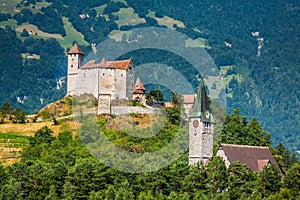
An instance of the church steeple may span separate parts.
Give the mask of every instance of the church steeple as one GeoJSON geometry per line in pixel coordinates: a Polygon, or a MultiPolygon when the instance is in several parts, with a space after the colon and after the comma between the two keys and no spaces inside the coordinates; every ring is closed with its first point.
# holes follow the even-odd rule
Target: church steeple
{"type": "Polygon", "coordinates": [[[190,117],[201,117],[202,119],[202,121],[209,122],[210,120],[209,116],[207,116],[207,113],[209,113],[209,105],[210,107],[209,98],[208,100],[206,89],[203,78],[201,78],[200,81],[198,89],[197,96],[194,103],[190,117]]]}
{"type": "Polygon", "coordinates": [[[203,78],[201,78],[200,81],[197,94],[192,110],[190,114],[189,123],[189,164],[195,164],[201,161],[205,163],[212,156],[213,152],[213,144],[214,124],[214,120],[212,115],[210,112],[210,104],[203,78]]]}

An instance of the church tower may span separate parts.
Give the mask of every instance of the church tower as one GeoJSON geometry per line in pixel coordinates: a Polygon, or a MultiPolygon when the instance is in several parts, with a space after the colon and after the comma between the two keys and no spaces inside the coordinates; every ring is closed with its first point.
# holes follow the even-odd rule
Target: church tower
{"type": "Polygon", "coordinates": [[[208,99],[204,82],[203,78],[201,77],[197,94],[189,119],[189,165],[195,164],[201,161],[205,164],[209,158],[211,158],[213,154],[213,146],[214,124],[214,120],[212,115],[210,112],[210,103],[208,99]]]}
{"type": "Polygon", "coordinates": [[[73,95],[74,93],[75,86],[78,73],[79,73],[80,69],[83,64],[84,58],[84,54],[77,44],[75,44],[68,53],[68,61],[67,80],[67,95],[73,95]]]}

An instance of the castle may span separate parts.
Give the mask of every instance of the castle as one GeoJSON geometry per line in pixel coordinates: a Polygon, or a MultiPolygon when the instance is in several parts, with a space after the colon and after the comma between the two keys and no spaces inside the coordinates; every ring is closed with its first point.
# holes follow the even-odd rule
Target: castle
{"type": "MultiPolygon", "coordinates": [[[[112,61],[107,61],[103,58],[100,63],[96,63],[96,61],[92,60],[84,64],[84,54],[77,44],[75,44],[68,53],[67,93],[67,95],[77,95],[92,94],[98,100],[98,108],[97,113],[100,114],[104,113],[109,115],[111,112],[112,105],[116,101],[124,100],[127,101],[133,99],[145,104],[145,93],[146,89],[141,81],[138,77],[134,86],[134,74],[132,60],[112,61]]],[[[188,98],[193,100],[193,107],[188,108],[189,118],[189,164],[195,164],[201,161],[205,163],[212,156],[213,150],[214,121],[211,113],[210,112],[208,99],[203,79],[201,79],[198,91],[196,98],[188,98]]]]}
{"type": "Polygon", "coordinates": [[[68,53],[68,61],[67,84],[67,95],[74,95],[93,94],[98,101],[98,108],[97,113],[100,114],[104,113],[109,114],[111,113],[110,109],[111,105],[114,101],[121,100],[131,100],[133,96],[134,88],[134,75],[132,61],[131,59],[127,60],[117,61],[106,61],[104,57],[100,63],[96,63],[96,61],[92,60],[84,64],[84,54],[77,44],[75,44],[68,53]]]}

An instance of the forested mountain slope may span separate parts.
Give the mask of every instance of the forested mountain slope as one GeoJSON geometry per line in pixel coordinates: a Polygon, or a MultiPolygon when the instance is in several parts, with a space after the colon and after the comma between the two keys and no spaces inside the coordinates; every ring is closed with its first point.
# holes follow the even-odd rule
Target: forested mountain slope
{"type": "MultiPolygon", "coordinates": [[[[64,78],[66,74],[66,52],[71,46],[74,41],[78,42],[86,53],[92,50],[88,44],[93,43],[97,44],[114,33],[140,27],[156,26],[173,28],[188,35],[194,39],[201,39],[218,67],[231,66],[226,75],[241,74],[242,78],[232,79],[227,86],[226,91],[228,95],[227,103],[228,113],[238,106],[247,116],[258,118],[264,128],[272,134],[272,138],[275,143],[282,142],[294,152],[299,149],[300,144],[299,127],[300,116],[299,111],[299,77],[299,31],[300,2],[291,0],[259,1],[246,1],[238,0],[227,2],[214,0],[202,1],[188,0],[184,1],[166,0],[147,0],[143,1],[129,0],[114,1],[98,0],[73,1],[69,0],[29,0],[25,1],[15,0],[4,0],[1,6],[0,25],[1,48],[0,71],[1,84],[0,91],[1,103],[8,99],[14,106],[18,106],[31,112],[44,106],[65,94],[64,78]]],[[[149,53],[141,56],[134,55],[136,64],[142,62],[139,58],[146,60],[149,53]]]]}

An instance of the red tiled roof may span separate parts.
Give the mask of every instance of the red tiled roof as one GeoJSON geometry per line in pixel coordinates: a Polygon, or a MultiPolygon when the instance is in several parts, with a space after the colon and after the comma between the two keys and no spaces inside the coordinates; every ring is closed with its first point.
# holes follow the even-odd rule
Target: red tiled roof
{"type": "Polygon", "coordinates": [[[133,93],[136,94],[144,94],[145,92],[143,90],[139,89],[135,89],[133,93]]]}
{"type": "Polygon", "coordinates": [[[69,54],[79,54],[84,55],[83,51],[81,50],[79,46],[75,43],[74,45],[68,53],[69,54]]]}
{"type": "Polygon", "coordinates": [[[174,107],[173,102],[164,102],[164,108],[170,108],[174,107]]]}
{"type": "Polygon", "coordinates": [[[219,149],[223,149],[224,152],[226,156],[230,163],[237,161],[238,161],[243,164],[245,164],[253,171],[259,171],[266,165],[270,163],[271,164],[275,166],[279,169],[279,167],[268,147],[254,146],[241,145],[225,144],[221,144],[219,148],[219,149]]]}
{"type": "Polygon", "coordinates": [[[183,99],[183,103],[188,104],[193,104],[194,103],[195,95],[196,94],[184,94],[186,95],[182,95],[183,99]]]}
{"type": "Polygon", "coordinates": [[[133,93],[136,94],[144,94],[146,90],[146,89],[143,84],[141,80],[139,79],[141,78],[137,78],[134,88],[134,89],[133,93]]]}
{"type": "Polygon", "coordinates": [[[104,57],[100,63],[96,63],[96,61],[94,60],[92,60],[85,64],[82,68],[82,69],[95,68],[108,68],[115,69],[128,70],[130,65],[131,65],[132,61],[132,59],[119,61],[106,61],[106,60],[104,57]]]}

